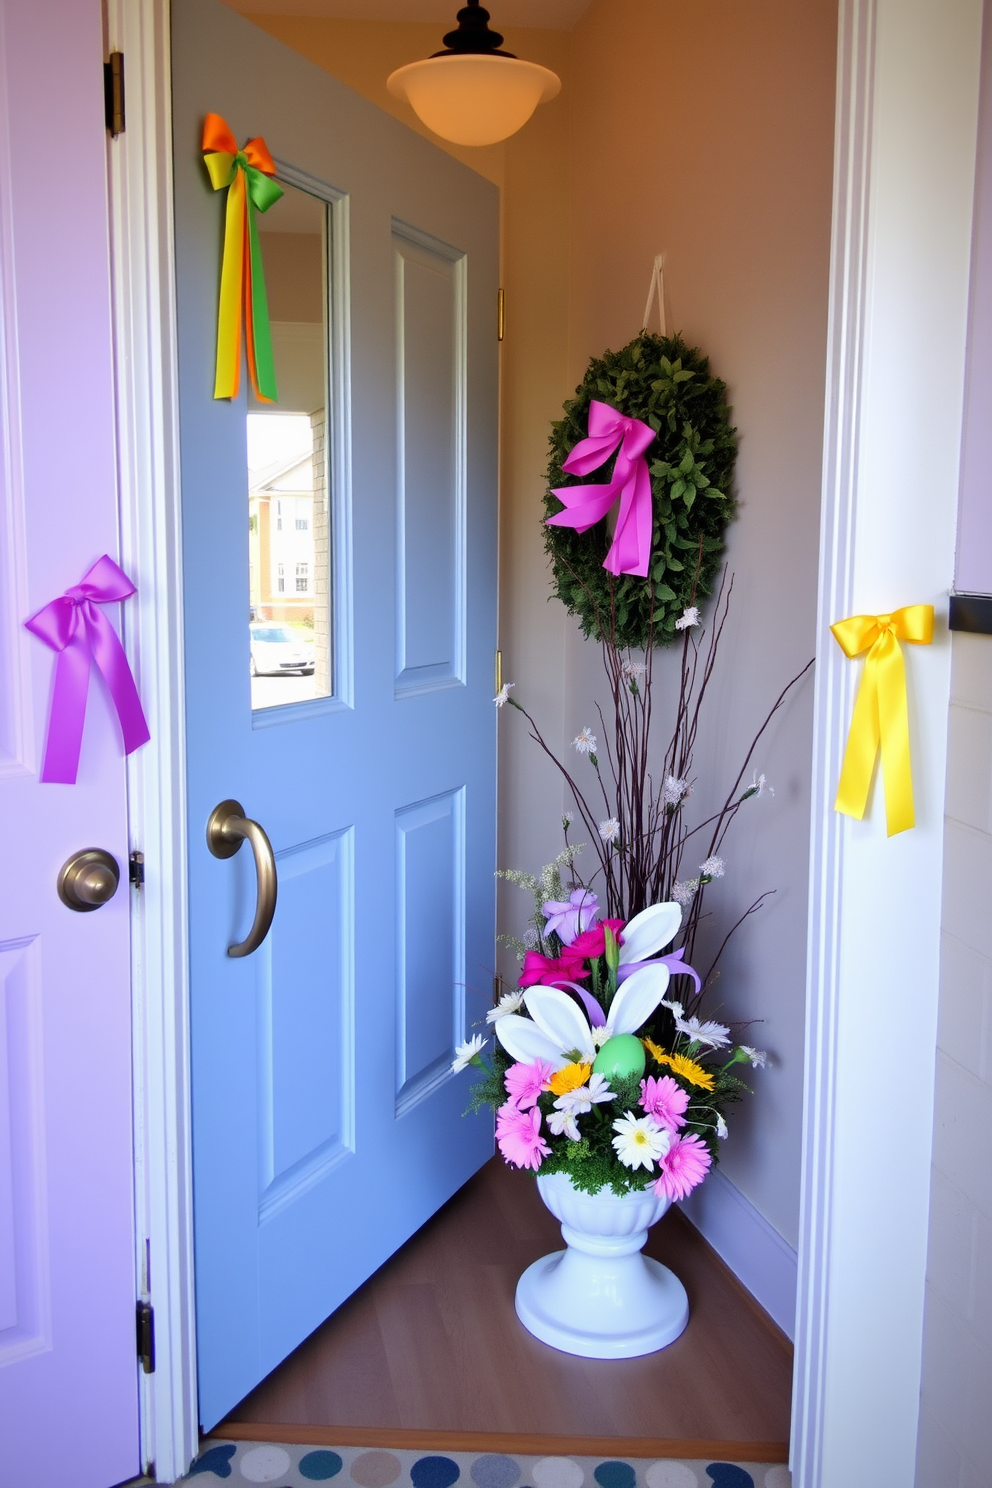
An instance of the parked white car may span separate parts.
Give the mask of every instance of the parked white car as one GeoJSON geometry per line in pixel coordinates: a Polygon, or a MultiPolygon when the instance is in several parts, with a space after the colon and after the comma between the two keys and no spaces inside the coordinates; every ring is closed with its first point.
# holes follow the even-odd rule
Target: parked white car
{"type": "Polygon", "coordinates": [[[315,650],[313,644],[302,639],[298,632],[287,626],[263,623],[252,623],[250,627],[250,676],[271,675],[287,672],[297,672],[308,675],[313,673],[315,668],[315,650]]]}

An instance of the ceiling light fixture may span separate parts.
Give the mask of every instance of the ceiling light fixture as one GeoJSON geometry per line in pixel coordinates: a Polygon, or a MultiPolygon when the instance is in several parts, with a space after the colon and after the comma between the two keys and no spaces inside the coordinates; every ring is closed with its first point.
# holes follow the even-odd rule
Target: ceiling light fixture
{"type": "Polygon", "coordinates": [[[457,14],[458,28],[444,36],[445,50],[394,71],[386,81],[390,93],[409,102],[417,115],[433,132],[456,144],[478,146],[496,143],[515,133],[527,122],[538,105],[555,97],[562,87],[558,76],[547,68],[520,59],[502,49],[503,37],[489,28],[490,13],[476,0],[470,0],[457,14]]]}

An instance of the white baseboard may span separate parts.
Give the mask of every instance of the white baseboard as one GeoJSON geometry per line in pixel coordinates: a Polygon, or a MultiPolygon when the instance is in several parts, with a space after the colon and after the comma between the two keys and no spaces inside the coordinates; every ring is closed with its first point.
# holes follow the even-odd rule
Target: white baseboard
{"type": "Polygon", "coordinates": [[[774,1228],[718,1168],[680,1205],[682,1211],[788,1337],[794,1341],[797,1280],[797,1254],[774,1228]]]}

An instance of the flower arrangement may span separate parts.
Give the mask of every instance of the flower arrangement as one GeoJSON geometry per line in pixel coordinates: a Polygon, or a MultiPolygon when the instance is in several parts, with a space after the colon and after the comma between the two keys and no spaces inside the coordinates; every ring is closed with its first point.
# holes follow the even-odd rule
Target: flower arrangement
{"type": "Polygon", "coordinates": [[[597,860],[587,882],[575,870],[583,846],[569,842],[574,813],[563,816],[564,849],[539,877],[513,871],[500,874],[534,895],[534,911],[525,940],[500,937],[515,948],[522,963],[517,989],[502,994],[486,1015],[487,1028],[457,1048],[453,1070],[474,1066],[484,1075],[472,1092],[472,1108],[495,1107],[497,1145],[508,1164],[543,1174],[565,1172],[577,1189],[621,1193],[648,1187],[671,1200],[682,1199],[706,1177],[728,1132],[726,1112],[749,1088],[740,1077],[743,1066],[764,1066],[766,1054],[732,1037],[730,1026],[701,1016],[702,1004],[730,937],[767,897],[763,892],[729,930],[703,976],[691,964],[707,888],[725,876],[724,842],[743,805],[774,793],[751,763],[760,739],[806,667],[779,695],[754,739],[721,808],[693,823],[688,812],[694,793],[693,757],[700,716],[729,609],[732,582],[718,593],[714,624],[704,643],[699,608],[687,605],[676,625],[683,642],[673,730],[657,772],[651,771],[653,647],[638,656],[621,643],[611,616],[600,616],[604,661],[612,705],[610,728],[599,710],[603,751],[591,725],[580,730],[571,747],[594,775],[588,794],[547,744],[533,717],[505,684],[494,701],[522,713],[537,744],[560,769],[597,860]],[[669,994],[674,977],[685,979],[678,998],[669,994]],[[494,1034],[494,1047],[487,1060],[482,1054],[494,1034]]]}

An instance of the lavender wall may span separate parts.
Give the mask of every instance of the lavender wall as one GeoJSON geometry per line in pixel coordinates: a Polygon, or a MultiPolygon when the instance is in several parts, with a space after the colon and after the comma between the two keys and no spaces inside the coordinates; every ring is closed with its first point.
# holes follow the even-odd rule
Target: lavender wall
{"type": "MultiPolygon", "coordinates": [[[[986,0],[984,12],[982,69],[969,339],[955,587],[959,592],[992,595],[992,0],[986,0]]],[[[925,330],[921,338],[925,374],[925,330]]]]}

